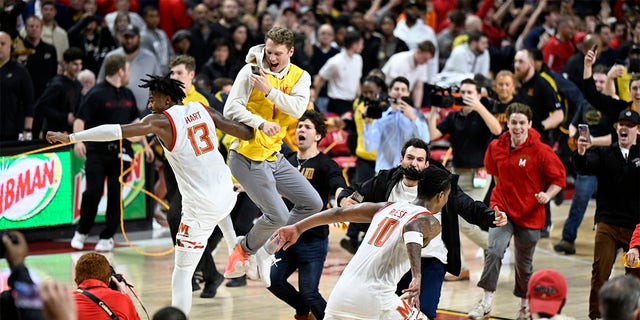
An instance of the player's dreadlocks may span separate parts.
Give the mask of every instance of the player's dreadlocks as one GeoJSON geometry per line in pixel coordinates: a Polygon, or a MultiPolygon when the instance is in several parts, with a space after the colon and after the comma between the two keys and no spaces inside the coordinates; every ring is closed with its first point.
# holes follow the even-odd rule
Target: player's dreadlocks
{"type": "Polygon", "coordinates": [[[150,91],[157,92],[167,95],[176,103],[182,103],[182,101],[185,97],[185,93],[182,89],[184,88],[184,84],[177,80],[169,78],[172,72],[170,72],[164,76],[157,76],[146,74],[150,79],[141,79],[141,81],[145,83],[138,86],[144,88],[149,88],[150,91]]]}

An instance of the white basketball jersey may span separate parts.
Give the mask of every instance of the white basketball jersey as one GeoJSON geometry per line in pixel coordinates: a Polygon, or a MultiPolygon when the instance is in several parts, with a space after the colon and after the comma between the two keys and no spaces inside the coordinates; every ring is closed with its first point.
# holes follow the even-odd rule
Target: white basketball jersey
{"type": "Polygon", "coordinates": [[[404,226],[416,217],[422,214],[430,214],[425,208],[405,202],[391,204],[378,211],[375,215],[358,250],[346,267],[335,286],[329,298],[326,312],[341,317],[354,317],[362,319],[378,319],[381,311],[396,307],[397,296],[395,294],[397,284],[403,275],[410,270],[410,262],[403,236],[404,226]],[[394,296],[396,299],[387,299],[394,296]]]}
{"type": "Polygon", "coordinates": [[[175,174],[179,189],[182,196],[183,211],[192,210],[196,212],[203,212],[226,214],[235,205],[236,194],[233,190],[232,180],[230,171],[218,149],[215,124],[212,117],[202,104],[195,102],[190,102],[185,105],[176,105],[163,112],[169,118],[173,131],[173,141],[164,141],[170,145],[163,145],[168,160],[175,174]]]}

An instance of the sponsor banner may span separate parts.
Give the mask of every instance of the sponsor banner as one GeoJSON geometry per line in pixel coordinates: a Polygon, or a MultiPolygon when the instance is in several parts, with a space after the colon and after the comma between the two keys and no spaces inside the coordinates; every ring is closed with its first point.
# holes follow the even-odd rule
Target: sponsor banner
{"type": "Polygon", "coordinates": [[[9,159],[5,157],[0,158],[0,229],[26,228],[71,223],[71,195],[72,191],[70,178],[67,172],[70,165],[70,156],[68,152],[61,152],[37,154],[9,159]]]}
{"type": "MultiPolygon", "coordinates": [[[[19,229],[60,225],[75,223],[79,220],[80,204],[86,184],[84,177],[84,161],[76,157],[72,148],[58,152],[35,154],[15,158],[5,157],[0,157],[0,229],[19,229]]],[[[146,217],[145,195],[139,191],[124,186],[122,194],[125,209],[124,216],[126,220],[133,219],[141,219],[146,217]]],[[[145,179],[145,169],[144,152],[136,155],[136,164],[127,178],[126,182],[144,189],[145,179]]],[[[105,193],[101,199],[96,222],[103,222],[106,209],[106,186],[105,193]]],[[[134,144],[134,151],[142,148],[134,144]]]]}

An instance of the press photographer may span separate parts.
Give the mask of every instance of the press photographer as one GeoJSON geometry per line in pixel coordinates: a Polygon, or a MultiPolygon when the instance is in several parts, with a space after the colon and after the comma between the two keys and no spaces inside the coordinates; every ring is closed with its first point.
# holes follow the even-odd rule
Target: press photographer
{"type": "Polygon", "coordinates": [[[81,256],[75,266],[75,281],[79,288],[74,292],[74,296],[77,306],[79,319],[113,319],[114,314],[119,320],[130,319],[140,319],[133,302],[127,293],[125,281],[119,281],[116,275],[108,261],[103,255],[95,252],[90,252],[81,256]],[[115,283],[116,290],[109,287],[109,283],[115,283]]]}
{"type": "Polygon", "coordinates": [[[420,111],[410,104],[410,84],[406,77],[396,77],[391,82],[388,91],[388,99],[381,95],[377,96],[376,102],[365,109],[365,125],[363,133],[365,148],[369,152],[377,150],[375,171],[393,168],[401,157],[399,147],[412,138],[419,138],[425,141],[429,141],[429,133],[426,120],[420,111]],[[375,118],[379,114],[380,118],[375,118]]]}

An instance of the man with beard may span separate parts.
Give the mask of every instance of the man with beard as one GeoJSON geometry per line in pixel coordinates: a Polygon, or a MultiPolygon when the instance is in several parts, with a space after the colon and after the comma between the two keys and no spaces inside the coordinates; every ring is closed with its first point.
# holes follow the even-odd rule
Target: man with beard
{"type": "Polygon", "coordinates": [[[80,102],[82,86],[76,78],[82,67],[82,63],[83,53],[79,48],[71,47],[64,52],[62,65],[63,73],[54,77],[36,103],[35,108],[35,113],[44,120],[43,133],[46,136],[47,131],[73,132],[74,113],[78,110],[80,102]]]}
{"type": "Polygon", "coordinates": [[[469,35],[468,43],[462,44],[454,48],[444,67],[443,72],[451,72],[481,74],[486,77],[489,77],[490,59],[488,48],[488,39],[486,35],[480,32],[474,32],[469,35]]]}
{"type": "MultiPolygon", "coordinates": [[[[107,57],[115,54],[124,55],[130,64],[130,81],[127,87],[133,92],[138,109],[141,113],[145,111],[147,105],[148,93],[146,89],[138,87],[136,84],[147,75],[157,75],[161,74],[160,63],[154,53],[144,48],[140,48],[140,32],[139,28],[133,25],[129,25],[123,32],[120,41],[123,46],[108,52],[107,57]]],[[[105,77],[105,69],[103,63],[98,76],[98,82],[104,81],[105,77]]]]}
{"type": "MultiPolygon", "coordinates": [[[[461,269],[460,250],[460,243],[457,213],[470,223],[474,224],[486,229],[495,226],[501,226],[508,223],[504,212],[491,210],[483,202],[475,201],[459,188],[456,176],[453,182],[447,205],[443,209],[440,221],[443,232],[431,241],[430,245],[422,250],[421,268],[422,272],[420,299],[420,310],[431,319],[435,319],[445,272],[455,275],[459,275],[461,269]]],[[[362,202],[409,202],[415,200],[417,196],[417,186],[421,176],[421,172],[430,165],[444,169],[441,163],[434,161],[429,163],[429,145],[421,139],[414,138],[405,143],[401,152],[400,165],[389,170],[382,170],[374,177],[360,184],[354,184],[344,189],[339,195],[337,201],[341,207],[357,204],[354,194],[356,191],[363,196],[362,202]]],[[[408,287],[411,280],[411,274],[407,273],[401,280],[398,286],[399,291],[408,287]]]]}
{"type": "Polygon", "coordinates": [[[530,50],[524,49],[517,52],[514,61],[515,76],[522,84],[518,91],[515,101],[529,106],[533,112],[532,127],[540,133],[542,141],[547,144],[551,144],[551,140],[549,134],[545,134],[545,131],[551,130],[557,127],[563,120],[564,114],[556,93],[546,80],[545,81],[535,69],[533,53],[530,50]]]}

